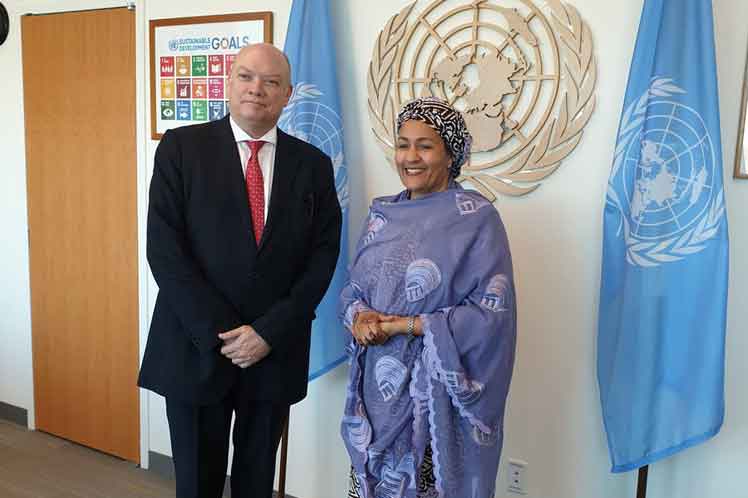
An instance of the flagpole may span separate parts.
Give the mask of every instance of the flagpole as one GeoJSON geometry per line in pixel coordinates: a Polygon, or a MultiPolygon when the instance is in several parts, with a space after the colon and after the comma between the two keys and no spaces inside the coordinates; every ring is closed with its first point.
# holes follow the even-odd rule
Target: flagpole
{"type": "Polygon", "coordinates": [[[638,469],[637,490],[637,498],[646,498],[647,491],[647,487],[648,471],[649,465],[642,466],[638,469]]]}
{"type": "Polygon", "coordinates": [[[287,465],[288,436],[290,413],[288,418],[287,417],[282,436],[281,445],[281,449],[279,477],[279,490],[276,498],[285,498],[286,471],[287,465]]]}

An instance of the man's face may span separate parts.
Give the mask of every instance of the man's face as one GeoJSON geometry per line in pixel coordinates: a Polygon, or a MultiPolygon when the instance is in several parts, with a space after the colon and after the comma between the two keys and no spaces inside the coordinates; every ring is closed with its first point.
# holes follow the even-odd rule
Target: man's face
{"type": "Polygon", "coordinates": [[[256,138],[264,134],[276,124],[291,95],[291,88],[289,80],[289,71],[286,61],[281,52],[269,45],[260,44],[247,47],[240,51],[232,67],[228,89],[230,114],[240,127],[256,138]]]}

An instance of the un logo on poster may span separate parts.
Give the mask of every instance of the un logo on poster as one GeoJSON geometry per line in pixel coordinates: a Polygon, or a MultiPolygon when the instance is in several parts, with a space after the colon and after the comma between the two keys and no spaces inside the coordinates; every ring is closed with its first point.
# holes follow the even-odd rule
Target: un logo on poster
{"type": "Polygon", "coordinates": [[[278,126],[288,133],[317,147],[330,157],[333,164],[337,194],[342,209],[346,209],[349,201],[347,170],[344,160],[342,134],[342,120],[338,113],[330,107],[322,103],[319,99],[323,94],[316,85],[303,82],[298,82],[294,87],[292,95],[279,121],[278,126]]]}
{"type": "Polygon", "coordinates": [[[703,119],[695,110],[678,101],[674,95],[687,93],[668,79],[655,79],[644,95],[625,110],[621,125],[621,129],[608,191],[608,202],[620,211],[622,222],[621,229],[626,242],[628,262],[636,266],[648,267],[679,260],[703,250],[707,241],[716,234],[724,213],[724,195],[715,170],[718,165],[713,140],[703,119]]]}

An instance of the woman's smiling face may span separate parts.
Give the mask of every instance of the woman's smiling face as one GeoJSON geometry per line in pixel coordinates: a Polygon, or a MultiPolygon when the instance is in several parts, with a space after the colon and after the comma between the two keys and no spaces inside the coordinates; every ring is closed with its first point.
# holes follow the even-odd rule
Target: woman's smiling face
{"type": "Polygon", "coordinates": [[[411,192],[411,199],[416,199],[430,193],[446,190],[449,184],[449,170],[452,160],[440,135],[426,123],[416,120],[410,120],[403,123],[400,128],[397,140],[395,159],[399,176],[403,185],[411,192]]]}

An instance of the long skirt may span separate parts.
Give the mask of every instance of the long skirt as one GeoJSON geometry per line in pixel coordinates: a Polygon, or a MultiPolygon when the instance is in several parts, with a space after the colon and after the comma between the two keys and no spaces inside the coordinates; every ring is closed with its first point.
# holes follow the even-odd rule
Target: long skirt
{"type": "MultiPolygon", "coordinates": [[[[419,471],[417,498],[439,498],[435,486],[435,479],[433,471],[432,449],[428,444],[425,449],[423,461],[419,471]]],[[[361,498],[360,487],[355,475],[353,467],[351,467],[349,482],[349,487],[348,498],[361,498]]]]}

